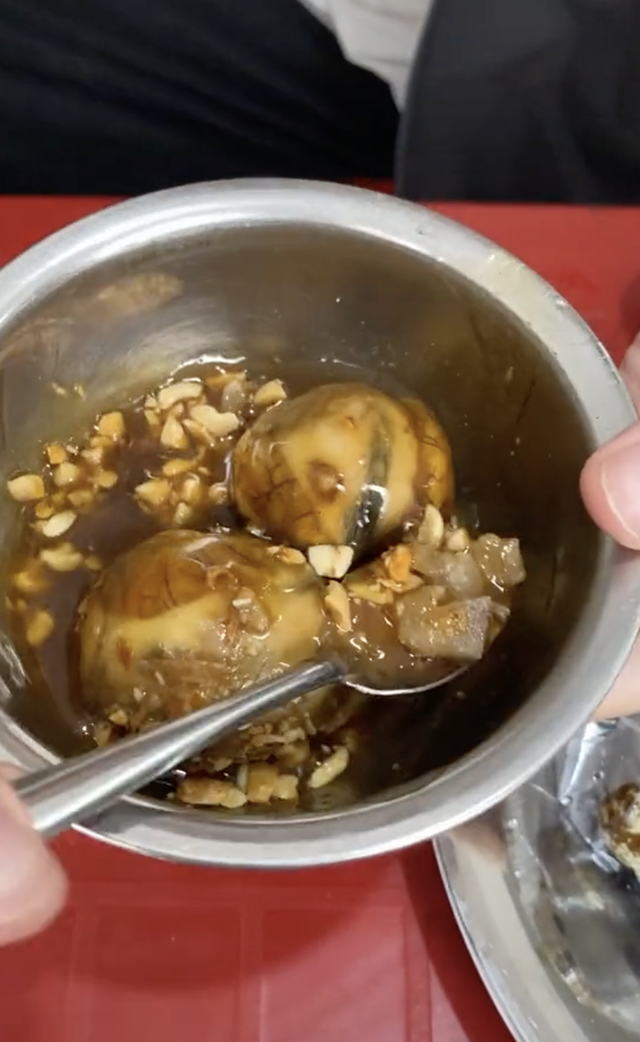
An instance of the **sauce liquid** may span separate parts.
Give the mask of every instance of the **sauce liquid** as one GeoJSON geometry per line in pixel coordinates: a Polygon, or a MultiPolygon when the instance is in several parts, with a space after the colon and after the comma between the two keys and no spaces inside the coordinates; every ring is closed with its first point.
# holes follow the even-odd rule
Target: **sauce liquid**
{"type": "MultiPolygon", "coordinates": [[[[68,536],[81,553],[97,555],[105,568],[119,555],[165,527],[158,519],[143,512],[132,494],[136,486],[158,473],[166,460],[193,454],[189,452],[162,451],[156,435],[151,435],[144,414],[144,399],[122,408],[128,437],[126,445],[114,449],[108,465],[118,473],[118,483],[85,513],[81,513],[68,536]]],[[[83,704],[78,673],[78,652],[76,624],[79,605],[96,579],[96,573],[83,568],[53,576],[49,586],[29,602],[50,612],[55,621],[55,632],[40,648],[28,647],[19,615],[13,614],[13,637],[37,697],[51,703],[71,741],[67,752],[78,751],[93,741],[90,715],[83,704]]],[[[369,683],[394,686],[422,682],[451,671],[447,663],[419,660],[400,645],[385,613],[363,602],[353,613],[354,631],[349,639],[356,668],[369,683]]],[[[362,781],[355,788],[370,788],[369,778],[378,773],[384,747],[386,782],[403,779],[402,769],[389,753],[415,703],[369,699],[353,725],[361,739],[358,769],[362,781]]],[[[293,365],[275,375],[283,380],[290,397],[331,381],[372,382],[372,374],[333,361],[314,365],[293,365]]],[[[240,521],[231,506],[207,503],[187,527],[205,531],[220,525],[231,528],[240,527],[240,521]]],[[[224,482],[228,472],[229,456],[240,432],[208,450],[201,462],[214,482],[224,482]]],[[[331,795],[318,793],[307,796],[306,806],[316,810],[355,798],[354,782],[338,780],[331,795]]],[[[18,572],[42,544],[26,524],[10,568],[18,572]]],[[[221,372],[219,368],[197,365],[172,375],[174,380],[196,376],[204,380],[221,372]]],[[[407,390],[386,379],[374,385],[398,397],[411,397],[407,390]]],[[[249,377],[259,383],[263,380],[252,372],[249,377]]],[[[210,393],[209,402],[218,405],[210,393]]]]}

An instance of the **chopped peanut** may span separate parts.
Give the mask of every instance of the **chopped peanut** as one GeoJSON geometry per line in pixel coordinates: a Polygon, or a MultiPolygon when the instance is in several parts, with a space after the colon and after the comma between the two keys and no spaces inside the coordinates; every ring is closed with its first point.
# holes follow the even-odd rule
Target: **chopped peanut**
{"type": "Polygon", "coordinates": [[[122,412],[116,411],[103,414],[99,419],[96,428],[99,435],[114,441],[119,441],[124,438],[126,431],[124,417],[122,412]]]}
{"type": "Polygon", "coordinates": [[[452,530],[447,533],[445,537],[445,545],[447,549],[452,552],[463,552],[469,549],[471,545],[471,539],[468,532],[465,528],[461,527],[452,530]]]}
{"type": "Polygon", "coordinates": [[[76,521],[77,516],[74,511],[66,510],[54,515],[43,523],[41,530],[43,535],[47,538],[56,538],[68,531],[76,521]]]}
{"type": "Polygon", "coordinates": [[[112,735],[112,729],[109,723],[99,723],[93,726],[93,736],[96,743],[99,747],[103,747],[107,745],[111,739],[112,735]]]}
{"type": "Polygon", "coordinates": [[[314,770],[309,778],[308,783],[309,788],[316,789],[326,786],[347,769],[349,761],[349,753],[345,746],[340,746],[324,761],[314,770]]]}
{"type": "Polygon", "coordinates": [[[105,451],[105,447],[101,445],[98,445],[88,449],[82,450],[81,455],[83,459],[93,466],[100,466],[104,459],[105,451]]]}
{"type": "Polygon", "coordinates": [[[128,717],[125,711],[121,708],[117,708],[109,714],[109,720],[115,725],[125,727],[128,723],[128,717]]]}
{"type": "Polygon", "coordinates": [[[358,578],[348,578],[346,585],[347,592],[350,597],[383,606],[394,602],[394,595],[391,589],[386,588],[379,582],[358,577],[358,578]]]}
{"type": "Polygon", "coordinates": [[[411,572],[403,582],[398,582],[392,579],[381,576],[378,580],[380,586],[397,593],[402,593],[411,591],[423,585],[424,581],[423,577],[411,572]]]}
{"type": "Polygon", "coordinates": [[[114,471],[106,470],[98,473],[95,477],[95,483],[97,487],[108,490],[114,487],[118,481],[118,474],[114,471]]]}
{"type": "Polygon", "coordinates": [[[246,792],[248,800],[252,803],[265,804],[269,802],[274,794],[275,786],[280,772],[274,765],[257,763],[248,765],[246,784],[246,792]]]}
{"type": "Polygon", "coordinates": [[[229,503],[229,492],[227,486],[223,483],[218,483],[213,485],[209,488],[208,497],[211,503],[215,505],[221,505],[229,503]]]}
{"type": "Polygon", "coordinates": [[[405,544],[399,544],[383,554],[382,561],[386,572],[390,579],[395,583],[402,584],[406,582],[410,575],[412,563],[412,553],[410,547],[405,544]]]}
{"type": "Polygon", "coordinates": [[[25,631],[25,637],[29,645],[33,647],[38,647],[48,640],[54,630],[54,619],[50,612],[44,609],[40,609],[33,613],[27,620],[25,631]]]}
{"type": "Polygon", "coordinates": [[[184,479],[178,490],[179,498],[186,503],[194,506],[198,506],[202,504],[205,494],[205,487],[200,477],[194,475],[190,475],[184,479]]]}
{"type": "Polygon", "coordinates": [[[66,461],[68,457],[68,451],[61,443],[51,443],[45,447],[45,452],[49,465],[56,466],[66,461]]]}
{"type": "Polygon", "coordinates": [[[193,508],[183,502],[180,502],[176,508],[173,518],[173,524],[177,527],[182,527],[190,523],[193,519],[193,508]]]}
{"type": "Polygon", "coordinates": [[[176,458],[168,461],[163,465],[162,470],[163,475],[169,478],[182,474],[192,469],[195,460],[189,459],[176,458]]]}
{"type": "Polygon", "coordinates": [[[206,446],[211,446],[214,442],[214,436],[209,432],[203,426],[192,419],[189,418],[185,419],[183,424],[187,431],[198,441],[199,441],[206,446]]]}
{"type": "Polygon", "coordinates": [[[56,511],[55,506],[46,498],[37,503],[35,510],[35,516],[41,520],[45,520],[51,517],[56,511]]]}
{"type": "Polygon", "coordinates": [[[42,591],[45,586],[44,578],[42,571],[37,562],[32,561],[21,571],[13,575],[13,584],[20,593],[27,595],[34,594],[42,591]]]}
{"type": "Polygon", "coordinates": [[[53,472],[53,480],[55,485],[61,489],[75,483],[81,476],[81,470],[77,465],[69,461],[65,461],[56,466],[53,472]]]}
{"type": "Polygon", "coordinates": [[[26,502],[38,500],[43,498],[45,494],[45,489],[43,480],[41,476],[33,473],[21,475],[8,481],[7,488],[10,496],[17,502],[26,502]]]}
{"type": "Polygon", "coordinates": [[[340,579],[347,573],[353,561],[354,552],[352,547],[346,546],[318,545],[308,548],[308,559],[315,572],[320,576],[329,578],[340,579]]]}
{"type": "Polygon", "coordinates": [[[283,563],[289,565],[300,565],[306,563],[305,555],[300,551],[292,547],[284,546],[272,546],[267,549],[267,553],[283,563]]]}
{"type": "Polygon", "coordinates": [[[434,505],[428,504],[425,509],[423,519],[418,532],[418,542],[428,545],[436,549],[440,548],[444,537],[444,521],[440,512],[434,505]]]}
{"type": "Polygon", "coordinates": [[[151,479],[136,486],[135,493],[139,499],[151,506],[158,506],[162,505],[168,501],[171,494],[171,487],[168,481],[164,479],[151,479]]]}
{"type": "Polygon", "coordinates": [[[95,499],[95,494],[93,490],[89,489],[78,489],[70,492],[68,496],[68,500],[73,507],[78,508],[89,506],[95,499]]]}
{"type": "Polygon", "coordinates": [[[196,405],[191,407],[190,414],[193,421],[200,425],[214,437],[225,437],[237,430],[240,426],[240,422],[237,416],[231,412],[224,413],[220,412],[210,405],[196,405]]]}
{"type": "Polygon", "coordinates": [[[187,448],[189,444],[188,438],[182,424],[173,416],[169,416],[165,422],[160,435],[160,442],[166,448],[177,450],[182,450],[187,448]]]}
{"type": "Polygon", "coordinates": [[[261,386],[256,392],[254,396],[254,404],[258,407],[267,407],[279,403],[287,398],[287,393],[281,380],[276,379],[268,382],[261,386]]]}
{"type": "Polygon", "coordinates": [[[54,548],[43,549],[40,554],[40,560],[48,567],[57,572],[70,572],[82,566],[84,562],[83,556],[70,542],[65,542],[54,548]]]}
{"type": "Polygon", "coordinates": [[[200,397],[202,390],[202,384],[200,380],[182,381],[178,383],[168,385],[160,390],[157,395],[158,405],[164,411],[169,410],[171,407],[179,402],[200,397]]]}
{"type": "Polygon", "coordinates": [[[334,581],[330,581],[328,585],[328,590],[324,598],[324,603],[329,615],[335,623],[339,632],[346,633],[350,632],[352,627],[351,620],[351,614],[348,594],[343,586],[338,582],[334,581]]]}
{"type": "Polygon", "coordinates": [[[281,774],[275,779],[273,791],[273,797],[277,799],[293,801],[298,797],[298,788],[299,780],[295,775],[287,774],[281,774]]]}
{"type": "Polygon", "coordinates": [[[246,381],[247,375],[243,370],[239,371],[229,371],[221,372],[213,376],[210,376],[205,379],[205,383],[213,390],[218,390],[225,387],[230,381],[237,381],[242,383],[246,381]]]}
{"type": "Polygon", "coordinates": [[[236,809],[242,807],[247,801],[247,796],[239,787],[228,781],[209,778],[185,777],[178,783],[177,796],[181,802],[196,805],[220,806],[230,809],[236,809]]]}
{"type": "Polygon", "coordinates": [[[112,449],[114,443],[112,438],[101,434],[97,434],[90,437],[89,442],[89,446],[92,448],[112,449]]]}

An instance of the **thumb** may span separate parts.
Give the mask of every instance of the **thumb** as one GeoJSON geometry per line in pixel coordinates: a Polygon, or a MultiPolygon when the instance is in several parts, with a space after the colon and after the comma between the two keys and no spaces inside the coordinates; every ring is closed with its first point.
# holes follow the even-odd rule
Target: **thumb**
{"type": "Polygon", "coordinates": [[[41,930],[50,923],[63,905],[66,893],[66,882],[61,868],[32,827],[26,809],[21,805],[12,788],[4,778],[0,778],[0,945],[25,938],[41,930]]]}
{"type": "MultiPolygon", "coordinates": [[[[581,476],[581,490],[586,507],[597,524],[624,546],[636,550],[640,550],[640,423],[636,423],[599,450],[587,461],[581,476]]],[[[640,339],[636,341],[627,351],[622,368],[622,373],[635,405],[640,411],[640,339]]]]}

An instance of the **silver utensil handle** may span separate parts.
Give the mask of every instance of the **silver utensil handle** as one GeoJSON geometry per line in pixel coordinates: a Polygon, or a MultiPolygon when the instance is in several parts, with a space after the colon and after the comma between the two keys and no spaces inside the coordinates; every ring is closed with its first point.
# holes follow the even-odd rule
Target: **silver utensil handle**
{"type": "Polygon", "coordinates": [[[224,737],[267,710],[275,708],[311,691],[344,678],[345,671],[338,662],[316,660],[297,667],[268,682],[248,687],[232,698],[134,737],[128,738],[100,750],[89,752],[23,777],[15,783],[15,792],[30,811],[35,829],[50,839],[74,822],[96,815],[121,797],[137,790],[215,741],[224,737]]]}

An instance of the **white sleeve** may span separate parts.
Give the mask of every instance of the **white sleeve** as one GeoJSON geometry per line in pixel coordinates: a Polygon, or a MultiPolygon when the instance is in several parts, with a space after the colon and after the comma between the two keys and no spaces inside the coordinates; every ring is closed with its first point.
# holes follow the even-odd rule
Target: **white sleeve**
{"type": "Polygon", "coordinates": [[[352,62],[373,72],[388,82],[399,107],[403,107],[409,75],[422,30],[434,0],[302,0],[305,6],[310,10],[334,32],[346,57],[352,62]]]}

